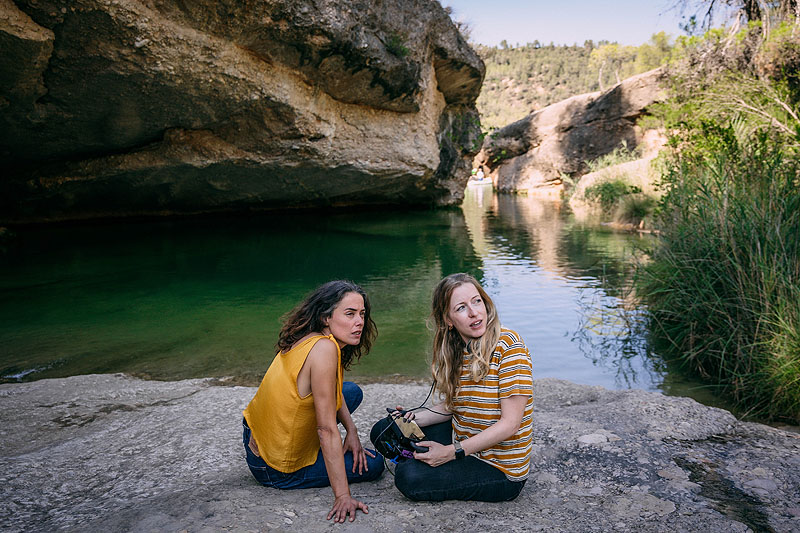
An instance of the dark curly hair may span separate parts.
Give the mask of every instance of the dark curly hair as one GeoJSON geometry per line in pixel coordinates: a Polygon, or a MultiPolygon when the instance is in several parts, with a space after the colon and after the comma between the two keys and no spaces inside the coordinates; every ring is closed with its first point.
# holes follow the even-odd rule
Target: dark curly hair
{"type": "Polygon", "coordinates": [[[359,285],[347,280],[336,280],[325,283],[306,296],[305,300],[283,317],[283,324],[276,347],[280,351],[285,351],[289,349],[299,340],[310,333],[323,331],[325,325],[324,320],[331,316],[334,310],[346,294],[354,292],[362,296],[365,308],[364,323],[360,341],[358,345],[345,345],[341,350],[341,359],[343,368],[348,369],[352,363],[368,353],[377,335],[377,327],[371,317],[371,308],[369,300],[365,292],[359,285]]]}

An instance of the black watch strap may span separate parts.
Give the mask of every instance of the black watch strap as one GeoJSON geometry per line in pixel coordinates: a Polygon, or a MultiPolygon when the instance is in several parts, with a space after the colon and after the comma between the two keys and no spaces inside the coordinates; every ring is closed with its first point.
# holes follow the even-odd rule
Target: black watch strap
{"type": "Polygon", "coordinates": [[[454,439],[453,444],[455,451],[455,458],[456,460],[460,460],[465,458],[465,452],[462,448],[460,442],[454,439]]]}

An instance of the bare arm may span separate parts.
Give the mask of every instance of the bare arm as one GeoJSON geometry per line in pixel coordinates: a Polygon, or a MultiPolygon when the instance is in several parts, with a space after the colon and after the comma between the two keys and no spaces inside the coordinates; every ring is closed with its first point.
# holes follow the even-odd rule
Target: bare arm
{"type": "Polygon", "coordinates": [[[319,340],[309,353],[307,361],[310,365],[311,386],[317,423],[317,431],[325,464],[335,499],[334,504],[327,518],[333,518],[337,522],[343,522],[349,514],[351,521],[355,519],[356,510],[361,509],[365,514],[368,510],[365,504],[351,497],[345,469],[343,447],[337,424],[337,414],[336,405],[339,392],[336,389],[337,381],[338,361],[335,344],[330,340],[319,340]]]}
{"type": "MultiPolygon", "coordinates": [[[[521,395],[515,395],[501,400],[500,399],[501,413],[500,419],[491,426],[472,437],[461,441],[462,448],[467,455],[490,448],[496,444],[511,437],[519,430],[527,403],[528,397],[521,395]]],[[[434,467],[455,459],[455,449],[453,445],[444,445],[431,441],[421,441],[419,445],[429,447],[428,453],[414,453],[414,457],[434,467]]]]}
{"type": "Polygon", "coordinates": [[[364,449],[361,444],[357,429],[353,421],[350,413],[344,401],[341,407],[337,412],[337,418],[342,424],[346,431],[346,435],[343,447],[343,452],[351,451],[353,455],[353,462],[352,471],[362,474],[364,470],[368,470],[368,465],[366,456],[375,457],[373,453],[364,449]]]}
{"type": "Polygon", "coordinates": [[[339,422],[343,425],[344,429],[348,432],[352,431],[356,431],[356,427],[353,421],[350,413],[345,403],[343,402],[341,407],[336,413],[336,417],[339,422]]]}

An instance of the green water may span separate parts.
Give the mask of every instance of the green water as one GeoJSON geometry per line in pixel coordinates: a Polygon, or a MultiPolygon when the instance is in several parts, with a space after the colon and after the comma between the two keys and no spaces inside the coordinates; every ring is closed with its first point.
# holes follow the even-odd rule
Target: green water
{"type": "Polygon", "coordinates": [[[515,196],[497,196],[484,189],[470,189],[463,207],[446,210],[315,213],[17,230],[17,237],[0,257],[0,378],[9,382],[92,373],[124,372],[156,379],[175,379],[210,376],[234,376],[239,383],[257,384],[272,358],[281,317],[315,286],[330,279],[347,278],[362,284],[370,296],[379,334],[373,350],[349,374],[372,380],[427,379],[429,337],[425,325],[432,288],[443,275],[467,271],[479,278],[498,305],[502,322],[520,333],[532,350],[536,377],[555,377],[613,388],[634,387],[686,394],[685,383],[670,375],[647,346],[644,335],[625,333],[611,313],[621,304],[619,286],[634,247],[648,245],[647,237],[616,233],[576,220],[556,204],[515,196]]]}

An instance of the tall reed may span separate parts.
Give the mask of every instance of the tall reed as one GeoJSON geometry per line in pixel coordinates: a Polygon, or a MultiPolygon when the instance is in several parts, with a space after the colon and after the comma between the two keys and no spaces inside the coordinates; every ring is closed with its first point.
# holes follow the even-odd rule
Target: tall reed
{"type": "Polygon", "coordinates": [[[745,143],[738,142],[733,130],[716,126],[702,133],[702,147],[674,152],[663,178],[664,195],[656,219],[662,233],[652,262],[639,269],[639,287],[650,309],[652,335],[663,352],[724,389],[742,409],[754,417],[800,421],[800,166],[797,156],[763,134],[745,143]]]}

